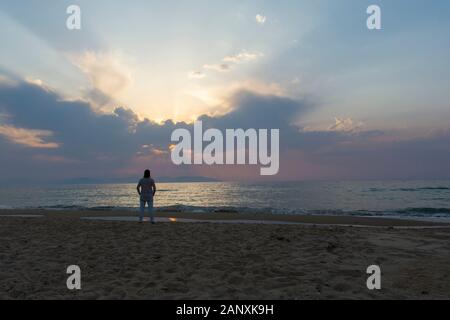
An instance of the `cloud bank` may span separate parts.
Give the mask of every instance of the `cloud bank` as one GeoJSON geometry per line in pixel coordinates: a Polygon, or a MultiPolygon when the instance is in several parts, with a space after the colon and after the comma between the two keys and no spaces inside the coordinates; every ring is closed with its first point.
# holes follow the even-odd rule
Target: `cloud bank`
{"type": "MultiPolygon", "coordinates": [[[[144,168],[151,167],[157,176],[201,175],[232,180],[259,180],[258,166],[186,166],[178,167],[171,164],[169,151],[171,132],[177,128],[192,129],[192,124],[168,120],[161,124],[156,123],[149,119],[141,119],[130,109],[121,106],[108,113],[100,112],[87,102],[64,100],[58,93],[33,83],[21,81],[14,83],[0,84],[0,181],[28,180],[45,181],[59,181],[65,179],[84,177],[98,178],[139,176],[144,168]]],[[[421,178],[450,178],[450,130],[441,130],[422,136],[396,138],[396,132],[366,131],[348,119],[338,119],[335,124],[322,131],[305,130],[297,125],[304,115],[316,107],[312,103],[281,96],[259,94],[249,91],[240,91],[229,97],[228,103],[233,107],[228,113],[214,117],[205,115],[200,117],[205,127],[222,129],[231,128],[280,128],[281,155],[280,174],[273,178],[281,180],[314,179],[386,179],[421,178]]]]}

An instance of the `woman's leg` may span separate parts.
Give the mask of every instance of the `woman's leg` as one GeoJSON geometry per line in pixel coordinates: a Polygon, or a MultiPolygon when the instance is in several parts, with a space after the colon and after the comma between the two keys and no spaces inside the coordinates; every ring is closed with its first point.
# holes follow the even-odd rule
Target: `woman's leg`
{"type": "Polygon", "coordinates": [[[152,223],[155,223],[154,210],[153,203],[153,199],[152,201],[148,201],[148,208],[150,216],[150,219],[152,223]]]}
{"type": "Polygon", "coordinates": [[[142,201],[141,199],[140,204],[140,208],[139,221],[141,222],[143,221],[145,206],[145,201],[142,201]]]}

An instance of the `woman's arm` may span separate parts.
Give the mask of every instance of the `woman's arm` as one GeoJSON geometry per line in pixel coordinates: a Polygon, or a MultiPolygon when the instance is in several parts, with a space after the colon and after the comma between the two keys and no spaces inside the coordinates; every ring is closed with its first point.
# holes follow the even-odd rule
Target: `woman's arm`
{"type": "Polygon", "coordinates": [[[152,185],[153,193],[153,197],[156,193],[156,185],[154,181],[152,185]]]}
{"type": "Polygon", "coordinates": [[[140,196],[141,194],[141,186],[140,182],[137,186],[137,191],[140,196]]]}

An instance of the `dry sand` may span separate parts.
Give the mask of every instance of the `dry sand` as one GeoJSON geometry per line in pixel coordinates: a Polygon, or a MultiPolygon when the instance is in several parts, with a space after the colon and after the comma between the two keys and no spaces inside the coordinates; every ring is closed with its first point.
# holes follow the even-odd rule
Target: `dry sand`
{"type": "MultiPolygon", "coordinates": [[[[346,217],[302,217],[282,216],[285,221],[312,223],[318,225],[279,225],[200,223],[161,223],[154,225],[148,223],[95,221],[80,220],[80,216],[121,216],[131,214],[122,212],[47,212],[23,211],[0,211],[0,299],[341,299],[450,299],[450,230],[447,225],[425,223],[433,229],[417,229],[423,223],[415,221],[346,217]],[[82,268],[82,291],[69,291],[66,287],[66,267],[76,264],[82,268]],[[382,290],[371,291],[366,288],[366,268],[372,264],[380,265],[382,272],[382,290]],[[44,214],[41,218],[3,217],[9,214],[44,214]],[[369,225],[373,227],[328,226],[333,223],[344,224],[369,225]],[[398,229],[391,226],[416,227],[408,229],[398,229]]],[[[213,216],[217,219],[234,219],[239,218],[265,220],[276,219],[269,215],[261,216],[222,214],[213,216]]],[[[198,214],[183,214],[185,218],[206,218],[198,214]]],[[[166,212],[163,216],[175,216],[166,212]]]]}

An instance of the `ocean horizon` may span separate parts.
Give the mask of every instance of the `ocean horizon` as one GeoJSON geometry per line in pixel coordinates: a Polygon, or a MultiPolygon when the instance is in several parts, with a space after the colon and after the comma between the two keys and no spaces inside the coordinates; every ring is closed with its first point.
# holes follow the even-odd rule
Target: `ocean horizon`
{"type": "MultiPolygon", "coordinates": [[[[291,182],[194,182],[157,183],[158,188],[154,203],[157,210],[165,212],[184,212],[215,213],[219,212],[315,215],[339,215],[420,218],[431,218],[450,219],[450,180],[413,180],[409,181],[353,181],[327,182],[323,181],[291,182]]],[[[139,204],[135,183],[109,183],[105,184],[56,184],[48,185],[0,187],[0,209],[80,210],[96,210],[100,211],[117,210],[138,210],[139,204]]]]}

